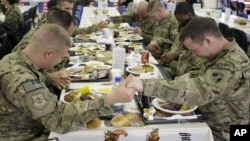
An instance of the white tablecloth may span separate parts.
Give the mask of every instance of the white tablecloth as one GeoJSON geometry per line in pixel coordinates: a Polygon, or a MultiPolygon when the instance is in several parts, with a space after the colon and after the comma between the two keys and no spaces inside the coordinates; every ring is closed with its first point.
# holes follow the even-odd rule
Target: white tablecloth
{"type": "MultiPolygon", "coordinates": [[[[95,14],[94,14],[93,10],[98,8],[96,7],[85,7],[84,6],[83,11],[80,24],[79,27],[87,27],[92,25],[93,24],[98,22],[98,16],[95,14]]],[[[119,16],[120,14],[115,7],[108,7],[107,9],[109,10],[108,14],[103,14],[103,20],[107,19],[109,14],[109,16],[119,16]]]]}
{"type": "MultiPolygon", "coordinates": [[[[125,137],[121,135],[119,139],[119,141],[145,141],[146,137],[147,134],[151,132],[153,128],[159,128],[159,136],[161,141],[183,141],[183,139],[194,141],[213,141],[212,134],[210,129],[207,125],[207,124],[202,122],[200,123],[194,123],[172,124],[161,124],[149,125],[141,127],[128,127],[120,128],[118,129],[123,129],[127,131],[129,136],[125,137]]],[[[97,129],[89,129],[81,128],[80,130],[71,132],[64,134],[60,134],[53,132],[52,131],[49,137],[50,138],[56,137],[61,141],[84,141],[82,140],[91,141],[103,141],[104,139],[104,133],[108,130],[114,131],[115,130],[119,128],[107,127],[106,128],[102,122],[102,127],[97,129]]]]}

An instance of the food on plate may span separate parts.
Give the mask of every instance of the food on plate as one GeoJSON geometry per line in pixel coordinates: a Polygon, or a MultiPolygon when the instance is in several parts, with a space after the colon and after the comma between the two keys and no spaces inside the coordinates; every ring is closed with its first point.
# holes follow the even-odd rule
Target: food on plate
{"type": "Polygon", "coordinates": [[[154,72],[154,67],[150,65],[146,65],[148,64],[144,65],[136,66],[132,68],[127,69],[129,70],[129,71],[137,73],[141,73],[154,72]]]}
{"type": "Polygon", "coordinates": [[[86,95],[90,93],[90,88],[87,84],[87,86],[84,86],[78,89],[78,90],[81,94],[82,95],[86,95]]]}
{"type": "Polygon", "coordinates": [[[148,134],[147,135],[146,141],[159,141],[160,137],[159,136],[159,128],[156,128],[154,129],[148,134]]]}
{"type": "Polygon", "coordinates": [[[64,101],[67,102],[71,103],[75,103],[79,101],[91,100],[95,99],[96,96],[91,93],[90,90],[89,86],[84,86],[76,90],[73,90],[67,93],[64,97],[64,101]]]}
{"type": "Polygon", "coordinates": [[[174,111],[184,111],[189,110],[195,107],[187,105],[182,105],[174,103],[169,102],[162,100],[160,101],[158,101],[159,106],[163,108],[164,109],[166,109],[174,111]]]}
{"type": "Polygon", "coordinates": [[[90,129],[96,128],[100,127],[101,123],[101,120],[98,118],[94,118],[96,119],[90,120],[90,121],[86,123],[86,127],[90,129]]]}
{"type": "Polygon", "coordinates": [[[147,119],[148,120],[153,120],[154,117],[153,116],[156,111],[154,107],[152,106],[148,107],[150,108],[143,108],[143,117],[147,119]]]}
{"type": "Polygon", "coordinates": [[[119,129],[119,130],[112,131],[108,130],[109,131],[105,132],[105,140],[103,141],[118,141],[119,140],[119,136],[122,135],[126,136],[124,137],[128,136],[128,135],[127,131],[119,129]]]}
{"type": "Polygon", "coordinates": [[[91,37],[87,34],[81,34],[81,37],[84,38],[88,38],[91,37]]]}
{"type": "Polygon", "coordinates": [[[134,112],[124,111],[124,115],[128,118],[130,123],[129,122],[129,126],[138,127],[144,126],[145,124],[142,118],[141,113],[134,112]]]}
{"type": "MultiPolygon", "coordinates": [[[[102,14],[106,14],[110,11],[107,9],[103,9],[102,12],[102,14]]],[[[94,14],[98,15],[96,14],[98,14],[98,10],[96,9],[93,10],[94,14]]]]}
{"type": "Polygon", "coordinates": [[[119,114],[117,115],[111,119],[111,122],[112,126],[117,127],[119,127],[128,126],[129,124],[130,123],[128,118],[122,114],[119,114]]]}
{"type": "Polygon", "coordinates": [[[247,19],[241,18],[237,18],[233,20],[235,21],[234,22],[239,24],[242,25],[246,25],[247,23],[247,19]]]}
{"type": "Polygon", "coordinates": [[[94,66],[86,66],[84,67],[84,71],[85,75],[87,73],[92,73],[96,70],[92,67],[94,66]]]}
{"type": "Polygon", "coordinates": [[[97,90],[101,93],[107,94],[112,92],[112,91],[111,87],[101,87],[97,90]]]}
{"type": "Polygon", "coordinates": [[[137,35],[131,35],[130,38],[132,40],[141,40],[143,38],[141,36],[137,35]]]}

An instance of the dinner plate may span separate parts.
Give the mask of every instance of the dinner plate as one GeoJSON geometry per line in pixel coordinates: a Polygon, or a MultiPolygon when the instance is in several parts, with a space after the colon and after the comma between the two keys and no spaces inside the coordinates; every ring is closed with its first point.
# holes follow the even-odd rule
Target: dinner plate
{"type": "Polygon", "coordinates": [[[112,66],[110,65],[97,65],[92,67],[94,67],[94,69],[99,70],[108,70],[112,68],[112,66]]]}
{"type": "Polygon", "coordinates": [[[161,101],[164,101],[158,98],[156,98],[152,100],[152,104],[155,108],[164,112],[175,114],[183,114],[187,113],[192,112],[198,108],[198,106],[195,106],[191,109],[183,111],[175,111],[163,108],[158,104],[160,100],[161,101]]]}
{"type": "Polygon", "coordinates": [[[104,62],[92,60],[91,60],[87,62],[86,61],[85,65],[90,66],[97,66],[104,65],[104,62]]]}
{"type": "Polygon", "coordinates": [[[112,92],[112,86],[114,85],[104,86],[103,85],[93,88],[93,91],[100,94],[108,94],[112,92]]]}
{"type": "Polygon", "coordinates": [[[143,39],[143,37],[138,35],[131,35],[130,37],[129,35],[129,40],[134,41],[139,41],[143,39]]]}
{"type": "Polygon", "coordinates": [[[66,68],[66,72],[70,75],[74,75],[76,73],[84,70],[84,66],[74,66],[66,68]]]}
{"type": "MultiPolygon", "coordinates": [[[[126,67],[126,71],[132,74],[139,75],[146,73],[150,73],[152,72],[137,72],[129,69],[136,67],[137,66],[129,66],[131,67],[126,67]]],[[[152,65],[149,66],[152,66],[154,69],[155,71],[156,67],[152,65]]],[[[152,71],[153,74],[154,71],[152,71]]],[[[149,65],[149,64],[148,63],[148,65],[149,65]]],[[[138,67],[139,67],[139,66],[138,65],[138,67]]]]}
{"type": "Polygon", "coordinates": [[[125,37],[117,37],[119,38],[115,38],[113,39],[117,42],[123,42],[129,39],[125,37]]]}

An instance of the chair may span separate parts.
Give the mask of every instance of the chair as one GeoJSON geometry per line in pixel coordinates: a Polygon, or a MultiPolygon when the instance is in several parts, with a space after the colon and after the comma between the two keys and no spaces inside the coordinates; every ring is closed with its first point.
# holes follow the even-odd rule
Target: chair
{"type": "Polygon", "coordinates": [[[125,5],[121,5],[118,9],[119,13],[122,14],[125,12],[126,12],[126,6],[125,5]]]}
{"type": "Polygon", "coordinates": [[[5,56],[7,47],[6,48],[7,38],[7,33],[2,33],[4,34],[0,35],[0,45],[1,43],[0,52],[0,59],[4,58],[2,57],[5,56]]]}
{"type": "Polygon", "coordinates": [[[83,14],[79,11],[76,11],[74,17],[75,24],[78,28],[81,20],[81,14],[83,14]]]}
{"type": "Polygon", "coordinates": [[[247,35],[245,32],[239,29],[235,28],[231,28],[230,30],[231,30],[232,35],[235,39],[239,46],[247,53],[248,53],[248,49],[249,43],[247,35]]]}
{"type": "Polygon", "coordinates": [[[27,21],[26,19],[21,26],[21,34],[20,32],[21,38],[30,30],[31,30],[33,21],[30,17],[27,21]]]}
{"type": "Polygon", "coordinates": [[[218,25],[220,31],[225,38],[232,37],[231,31],[229,26],[227,24],[219,22],[218,25]]]}
{"type": "Polygon", "coordinates": [[[25,11],[22,15],[23,17],[23,21],[25,21],[29,19],[29,11],[25,11]]]}
{"type": "Polygon", "coordinates": [[[31,18],[32,19],[33,27],[35,27],[35,21],[37,9],[38,6],[36,5],[32,7],[29,9],[29,18],[31,18]]]}
{"type": "Polygon", "coordinates": [[[77,5],[77,6],[76,10],[80,12],[81,14],[83,11],[83,6],[81,5],[77,5]]]}

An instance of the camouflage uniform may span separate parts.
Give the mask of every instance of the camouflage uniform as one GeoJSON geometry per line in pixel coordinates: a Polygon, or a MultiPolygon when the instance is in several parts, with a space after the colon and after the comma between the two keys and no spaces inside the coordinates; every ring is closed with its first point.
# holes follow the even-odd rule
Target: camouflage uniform
{"type": "Polygon", "coordinates": [[[113,18],[113,22],[116,23],[128,22],[129,23],[136,22],[137,26],[140,27],[140,28],[142,32],[143,41],[146,46],[151,40],[152,40],[155,27],[155,22],[148,16],[142,19],[137,15],[139,14],[134,13],[132,14],[126,14],[119,16],[115,17],[111,17],[112,20],[113,18]]]}
{"type": "Polygon", "coordinates": [[[46,86],[47,81],[44,77],[44,71],[36,67],[29,59],[29,58],[20,51],[18,51],[6,56],[0,61],[0,66],[5,66],[0,68],[0,133],[0,140],[12,140],[10,141],[19,140],[17,141],[26,140],[46,140],[48,133],[43,139],[39,138],[41,133],[48,130],[60,133],[65,133],[79,128],[92,119],[100,116],[107,115],[112,113],[112,108],[108,105],[103,97],[98,97],[93,100],[83,102],[79,102],[75,104],[66,104],[59,102],[54,94],[50,93],[46,86]]]}
{"type": "Polygon", "coordinates": [[[166,69],[169,74],[173,77],[171,78],[175,78],[176,76],[180,76],[191,71],[195,71],[200,70],[200,68],[206,61],[206,60],[200,57],[194,57],[191,51],[182,46],[179,46],[177,50],[173,51],[179,53],[179,56],[177,60],[172,60],[167,66],[168,69],[166,69]]]}
{"type": "Polygon", "coordinates": [[[90,33],[98,31],[98,25],[94,24],[85,28],[78,28],[74,31],[73,36],[80,34],[90,34],[90,33]]]}
{"type": "MultiPolygon", "coordinates": [[[[167,52],[170,51],[171,48],[174,42],[175,43],[177,41],[178,35],[179,35],[177,31],[178,27],[178,23],[174,16],[170,13],[169,13],[167,17],[163,20],[158,22],[155,26],[156,26],[155,29],[154,33],[153,40],[157,42],[157,44],[167,52]]],[[[152,55],[157,59],[159,59],[162,54],[157,54],[152,52],[152,55]]]]}
{"type": "Polygon", "coordinates": [[[20,10],[17,5],[10,5],[5,13],[5,18],[4,22],[11,24],[16,30],[15,34],[17,35],[15,37],[16,43],[20,40],[20,32],[21,32],[20,28],[23,22],[23,19],[22,14],[20,10]]]}
{"type": "Polygon", "coordinates": [[[249,123],[249,107],[250,97],[249,93],[250,89],[250,62],[248,56],[244,52],[237,44],[235,40],[231,41],[217,57],[212,60],[208,61],[202,65],[198,75],[191,75],[191,78],[181,79],[172,81],[160,80],[143,80],[144,92],[145,95],[149,96],[153,95],[176,103],[190,105],[198,105],[201,113],[204,118],[207,119],[207,123],[212,130],[215,140],[225,140],[229,141],[229,133],[230,125],[245,125],[249,123]]]}

